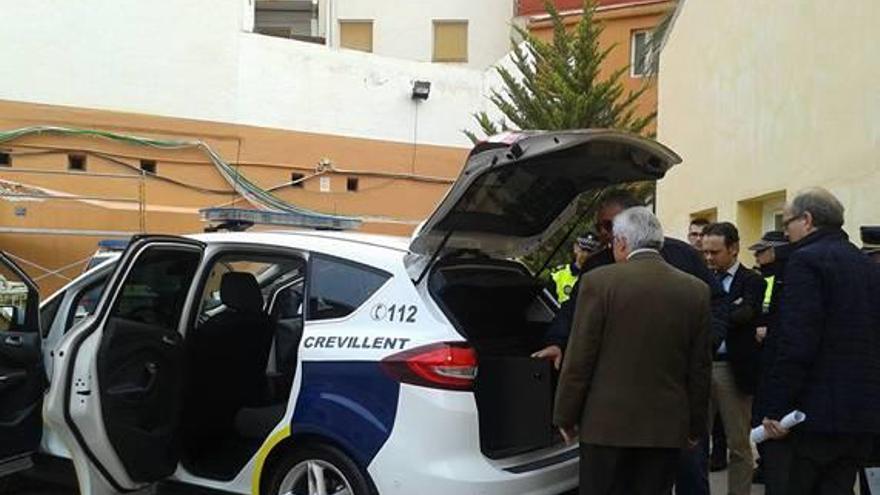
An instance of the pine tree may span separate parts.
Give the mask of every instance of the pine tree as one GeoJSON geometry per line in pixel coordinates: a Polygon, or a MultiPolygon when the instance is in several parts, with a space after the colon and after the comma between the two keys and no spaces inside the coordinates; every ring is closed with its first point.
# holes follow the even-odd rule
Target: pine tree
{"type": "MultiPolygon", "coordinates": [[[[551,130],[589,128],[611,128],[642,134],[656,118],[656,112],[643,116],[637,115],[636,101],[649,88],[645,86],[638,90],[625,93],[621,79],[630,69],[624,66],[603,78],[599,73],[603,63],[615,46],[601,49],[598,42],[603,26],[594,20],[595,5],[592,0],[584,0],[582,16],[573,31],[566,29],[563,19],[550,1],[544,0],[553,26],[553,40],[543,41],[522,27],[515,26],[515,31],[524,41],[514,46],[511,56],[515,71],[502,66],[496,68],[503,85],[491,91],[490,101],[504,116],[499,122],[493,121],[486,112],[478,112],[474,117],[482,132],[489,136],[510,128],[551,130]]],[[[478,141],[477,135],[470,131],[464,131],[474,142],[478,141]]]]}
{"type": "MultiPolygon", "coordinates": [[[[600,48],[599,39],[603,26],[594,20],[595,6],[592,0],[584,0],[582,17],[573,30],[568,30],[556,7],[548,0],[543,0],[553,26],[553,40],[544,41],[517,25],[514,29],[523,42],[515,43],[511,56],[515,71],[499,65],[496,69],[503,86],[492,90],[489,99],[504,117],[494,122],[486,111],[473,114],[481,132],[488,136],[511,129],[528,130],[553,130],[599,128],[610,128],[644,135],[656,117],[656,111],[644,116],[637,114],[637,99],[648,89],[647,84],[636,91],[625,92],[621,79],[629,71],[629,67],[623,67],[605,76],[600,75],[602,65],[615,46],[600,48]]],[[[594,191],[578,199],[578,214],[540,248],[524,260],[534,271],[570,262],[570,247],[575,237],[587,231],[593,223],[596,209],[603,191],[594,191]]],[[[634,184],[627,187],[644,199],[651,199],[654,184],[634,184]]],[[[475,131],[464,130],[465,134],[474,142],[480,141],[475,131]]],[[[541,276],[548,277],[546,269],[541,276]]]]}

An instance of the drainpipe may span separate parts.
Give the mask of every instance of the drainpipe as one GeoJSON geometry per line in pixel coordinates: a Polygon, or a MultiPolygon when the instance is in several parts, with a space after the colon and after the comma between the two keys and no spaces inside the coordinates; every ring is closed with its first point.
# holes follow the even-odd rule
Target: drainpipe
{"type": "Polygon", "coordinates": [[[326,23],[325,27],[326,35],[326,46],[333,47],[335,46],[334,41],[335,25],[334,21],[335,15],[335,0],[325,0],[326,4],[326,23]]]}

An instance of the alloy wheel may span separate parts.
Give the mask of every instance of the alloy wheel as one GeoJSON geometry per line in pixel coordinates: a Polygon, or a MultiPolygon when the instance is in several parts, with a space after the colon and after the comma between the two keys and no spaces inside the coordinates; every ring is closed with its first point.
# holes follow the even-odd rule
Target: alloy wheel
{"type": "Polygon", "coordinates": [[[303,461],[295,465],[284,478],[279,486],[278,495],[354,495],[350,483],[338,468],[323,460],[313,459],[303,461]]]}

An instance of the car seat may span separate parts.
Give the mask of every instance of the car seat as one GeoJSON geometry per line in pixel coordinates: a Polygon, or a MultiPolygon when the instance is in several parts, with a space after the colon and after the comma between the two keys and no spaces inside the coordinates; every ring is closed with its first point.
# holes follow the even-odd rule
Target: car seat
{"type": "Polygon", "coordinates": [[[266,369],[273,336],[273,325],[263,309],[263,300],[258,283],[253,274],[245,272],[230,272],[224,274],[221,281],[220,298],[225,308],[194,329],[188,338],[190,354],[189,365],[190,389],[188,394],[187,421],[188,433],[203,440],[207,437],[216,437],[232,431],[235,415],[242,407],[263,405],[267,395],[266,369]]]}

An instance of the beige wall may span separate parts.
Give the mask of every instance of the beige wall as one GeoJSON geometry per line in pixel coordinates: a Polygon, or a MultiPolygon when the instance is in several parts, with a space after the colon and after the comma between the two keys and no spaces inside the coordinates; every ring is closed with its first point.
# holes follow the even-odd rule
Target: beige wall
{"type": "Polygon", "coordinates": [[[658,139],[678,152],[684,160],[658,186],[658,211],[668,232],[683,237],[690,214],[717,207],[718,219],[741,223],[745,240],[750,243],[760,232],[756,225],[760,202],[791,196],[804,187],[822,185],[834,192],[847,207],[846,228],[857,242],[859,224],[880,224],[880,103],[880,59],[875,51],[880,41],[880,3],[876,0],[849,0],[844,7],[814,0],[775,0],[771,2],[744,2],[740,0],[685,1],[660,59],[658,139]]]}
{"type": "MultiPolygon", "coordinates": [[[[45,268],[56,269],[88,256],[105,235],[94,236],[9,233],[10,229],[45,229],[136,233],[143,227],[146,232],[184,234],[203,230],[198,209],[222,205],[236,198],[231,189],[202,153],[195,150],[156,150],[87,137],[32,136],[1,144],[0,151],[12,153],[12,167],[0,167],[0,180],[29,186],[38,193],[86,196],[83,200],[0,198],[0,248],[45,268]],[[67,173],[68,153],[73,151],[87,155],[87,173],[67,173]],[[156,160],[158,176],[139,179],[140,159],[156,160]],[[143,188],[145,212],[140,211],[141,184],[143,188]],[[108,174],[114,177],[90,175],[108,174]]],[[[291,173],[314,174],[319,160],[328,159],[338,171],[330,173],[330,192],[321,192],[318,178],[306,180],[301,188],[286,186],[276,190],[276,195],[295,205],[322,212],[364,217],[363,231],[406,236],[431,212],[463,165],[468,149],[378,141],[200,121],[4,101],[0,100],[0,131],[42,124],[98,129],[151,137],[204,140],[227,161],[238,166],[244,175],[265,189],[290,181],[291,173]],[[358,178],[358,191],[347,191],[346,183],[348,178],[358,178]]],[[[49,276],[39,282],[45,295],[63,284],[65,277],[49,276]]],[[[68,278],[81,271],[82,265],[64,271],[68,278]]],[[[33,266],[25,266],[34,277],[45,273],[33,266]]]]}

